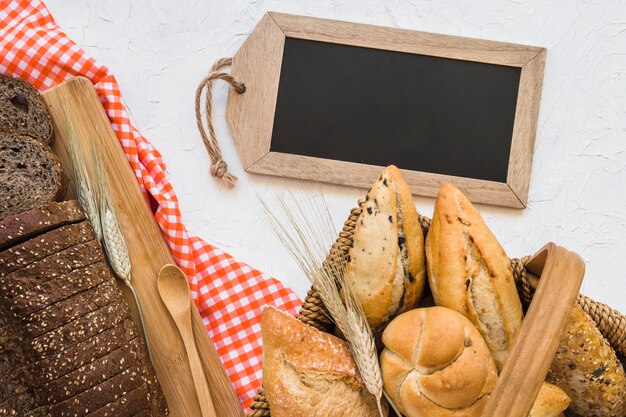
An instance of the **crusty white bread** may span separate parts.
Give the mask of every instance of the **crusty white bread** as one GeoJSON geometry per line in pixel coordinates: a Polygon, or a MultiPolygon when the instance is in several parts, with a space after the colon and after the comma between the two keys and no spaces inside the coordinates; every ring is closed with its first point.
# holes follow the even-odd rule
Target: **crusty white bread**
{"type": "Polygon", "coordinates": [[[501,370],[509,350],[521,326],[522,316],[522,307],[516,288],[509,259],[501,246],[471,202],[456,188],[450,184],[445,184],[440,190],[436,200],[433,218],[426,241],[426,250],[428,279],[436,304],[456,310],[467,317],[480,331],[492,353],[498,369],[501,370]]]}
{"type": "Polygon", "coordinates": [[[441,307],[415,309],[400,315],[391,321],[383,332],[382,339],[385,346],[380,359],[385,391],[401,413],[408,417],[477,417],[481,415],[488,398],[496,383],[497,375],[496,367],[489,350],[479,332],[467,318],[453,310],[441,307]]]}
{"type": "Polygon", "coordinates": [[[366,390],[346,343],[334,336],[320,331],[272,307],[268,307],[263,311],[262,322],[262,332],[264,352],[263,365],[263,385],[270,407],[272,417],[307,417],[311,416],[348,417],[374,417],[379,415],[375,398],[366,390]]]}
{"type": "Polygon", "coordinates": [[[425,282],[424,236],[418,220],[418,214],[412,199],[411,193],[400,172],[395,166],[388,166],[368,193],[363,211],[357,220],[353,236],[353,246],[349,251],[348,262],[346,268],[346,280],[363,308],[368,322],[374,333],[379,333],[392,317],[400,313],[416,307],[423,293],[425,282]]]}
{"type": "Polygon", "coordinates": [[[559,387],[544,381],[528,417],[560,417],[564,411],[572,401],[567,394],[559,387]]]}
{"type": "Polygon", "coordinates": [[[623,368],[614,351],[598,330],[593,321],[577,303],[572,310],[565,330],[561,337],[560,343],[548,374],[548,380],[562,388],[573,400],[568,411],[584,417],[626,417],[626,376],[623,368]]]}

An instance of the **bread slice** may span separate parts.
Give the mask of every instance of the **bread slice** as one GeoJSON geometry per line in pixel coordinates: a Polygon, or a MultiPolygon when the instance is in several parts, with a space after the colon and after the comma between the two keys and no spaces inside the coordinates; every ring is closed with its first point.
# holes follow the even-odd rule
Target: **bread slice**
{"type": "Polygon", "coordinates": [[[0,250],[4,250],[7,248],[64,225],[80,222],[86,220],[84,212],[82,211],[78,202],[74,200],[59,202],[53,202],[16,215],[12,215],[0,221],[0,250]]]}
{"type": "Polygon", "coordinates": [[[502,369],[509,350],[513,344],[521,326],[522,318],[522,306],[517,292],[509,259],[501,246],[476,209],[466,197],[450,183],[442,186],[437,197],[432,221],[426,241],[426,253],[429,282],[436,304],[453,309],[468,317],[482,334],[493,356],[499,371],[502,369]]]}
{"type": "Polygon", "coordinates": [[[116,350],[107,355],[79,368],[72,372],[67,374],[60,378],[42,385],[42,389],[46,403],[51,404],[57,404],[75,396],[107,380],[129,368],[134,364],[139,363],[145,358],[146,352],[141,344],[140,339],[134,339],[117,350],[116,350]]]}
{"type": "Polygon", "coordinates": [[[25,334],[27,338],[32,338],[42,335],[63,325],[110,304],[115,301],[122,299],[123,295],[113,278],[98,286],[77,294],[64,300],[47,307],[22,319],[25,334]]]}
{"type": "Polygon", "coordinates": [[[66,190],[67,180],[59,160],[46,145],[31,137],[0,132],[0,219],[29,210],[62,198],[66,190]]]}
{"type": "Polygon", "coordinates": [[[418,220],[418,214],[407,185],[404,181],[400,172],[395,166],[388,166],[368,193],[363,210],[356,222],[353,238],[353,244],[349,251],[346,269],[346,280],[363,308],[368,322],[374,333],[380,333],[389,320],[398,314],[416,307],[423,293],[425,282],[424,236],[418,220]]]}
{"type": "MultiPolygon", "coordinates": [[[[81,292],[97,286],[111,278],[111,273],[109,267],[105,261],[99,261],[80,269],[74,270],[66,274],[58,274],[45,282],[32,288],[24,289],[22,293],[5,300],[12,313],[21,318],[34,313],[44,308],[81,292]]],[[[0,286],[1,291],[5,286],[0,286]]]]}
{"type": "Polygon", "coordinates": [[[548,381],[560,387],[573,399],[568,411],[581,416],[590,417],[624,417],[626,413],[626,377],[624,368],[611,347],[601,334],[590,317],[585,312],[578,304],[573,308],[548,374],[548,381]]]}
{"type": "Polygon", "coordinates": [[[160,416],[166,414],[153,414],[148,411],[150,404],[150,396],[148,384],[146,383],[139,387],[121,396],[114,401],[109,403],[102,407],[86,415],[86,417],[107,417],[111,416],[120,417],[128,417],[144,415],[149,416],[160,416]]]}
{"type": "Polygon", "coordinates": [[[346,343],[332,335],[319,331],[272,307],[268,307],[263,312],[261,325],[262,329],[264,352],[263,365],[263,386],[270,406],[272,417],[313,416],[344,417],[371,417],[378,416],[376,400],[366,389],[356,367],[346,343]]]}
{"type": "Polygon", "coordinates": [[[95,236],[90,224],[86,221],[84,222],[63,226],[33,238],[30,240],[9,248],[0,253],[0,275],[6,275],[17,270],[47,257],[74,246],[94,240],[95,236]]]}
{"type": "Polygon", "coordinates": [[[48,145],[52,142],[53,136],[53,128],[51,118],[46,105],[43,100],[38,91],[28,83],[16,77],[0,74],[0,131],[9,132],[15,132],[29,135],[48,145]]]}
{"type": "Polygon", "coordinates": [[[90,241],[89,242],[75,246],[52,255],[13,272],[4,276],[0,276],[0,289],[2,289],[2,297],[5,299],[18,296],[29,290],[46,290],[46,288],[41,286],[55,280],[61,275],[67,275],[74,271],[104,260],[103,254],[99,247],[98,241],[90,241]]]}
{"type": "Polygon", "coordinates": [[[99,309],[68,323],[63,326],[35,338],[29,341],[31,348],[38,357],[44,357],[58,353],[72,346],[90,338],[101,332],[110,328],[130,317],[130,311],[125,300],[118,300],[99,309]]]}

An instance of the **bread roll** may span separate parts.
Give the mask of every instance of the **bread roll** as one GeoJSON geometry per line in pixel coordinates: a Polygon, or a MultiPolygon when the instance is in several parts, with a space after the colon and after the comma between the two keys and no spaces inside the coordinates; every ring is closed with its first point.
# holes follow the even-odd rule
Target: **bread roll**
{"type": "Polygon", "coordinates": [[[596,327],[592,320],[577,303],[572,311],[551,366],[548,376],[548,380],[562,388],[573,400],[568,410],[578,415],[588,417],[624,417],[626,413],[626,376],[624,370],[615,353],[596,327]]]}
{"type": "Polygon", "coordinates": [[[492,357],[481,335],[468,319],[453,310],[441,307],[416,309],[402,314],[392,320],[383,332],[382,339],[385,347],[381,354],[381,368],[385,391],[401,413],[408,417],[479,417],[497,380],[497,371],[492,357]]]}
{"type": "Polygon", "coordinates": [[[311,327],[272,307],[264,309],[262,320],[262,332],[264,349],[263,370],[263,385],[270,407],[272,417],[306,417],[310,416],[349,417],[374,417],[379,415],[375,398],[366,389],[346,344],[340,339],[311,327]]]}
{"type": "Polygon", "coordinates": [[[451,184],[446,184],[440,190],[436,201],[432,223],[426,241],[426,250],[428,277],[436,304],[453,309],[469,318],[483,336],[494,357],[498,370],[502,368],[509,350],[521,326],[522,316],[522,307],[516,288],[509,259],[500,244],[484,222],[479,213],[465,196],[451,184]]]}
{"type": "Polygon", "coordinates": [[[528,417],[557,417],[561,416],[563,411],[567,408],[571,401],[568,395],[561,389],[555,385],[544,382],[542,385],[528,417]]]}
{"type": "Polygon", "coordinates": [[[362,306],[369,324],[374,333],[379,333],[392,317],[400,313],[415,308],[423,293],[425,281],[424,237],[418,220],[418,216],[411,194],[398,169],[394,166],[388,166],[368,193],[363,211],[357,220],[353,238],[353,245],[349,252],[348,262],[346,268],[346,279],[351,286],[356,297],[362,306]]]}

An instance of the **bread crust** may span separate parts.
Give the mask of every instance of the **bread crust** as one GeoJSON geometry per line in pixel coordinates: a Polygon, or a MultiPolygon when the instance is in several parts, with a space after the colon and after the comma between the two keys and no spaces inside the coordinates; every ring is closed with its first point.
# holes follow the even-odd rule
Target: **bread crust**
{"type": "Polygon", "coordinates": [[[577,303],[572,310],[564,332],[561,337],[559,346],[548,373],[548,381],[562,388],[571,397],[572,402],[568,410],[576,414],[587,417],[622,417],[626,415],[626,377],[623,366],[618,359],[614,351],[598,330],[593,321],[577,303]]]}
{"type": "Polygon", "coordinates": [[[346,269],[346,280],[363,308],[369,324],[375,333],[379,333],[389,320],[399,313],[415,308],[424,291],[425,276],[424,236],[418,220],[418,215],[411,194],[398,169],[394,166],[388,166],[368,193],[363,210],[356,222],[353,238],[353,244],[349,251],[346,269]]]}
{"type": "Polygon", "coordinates": [[[479,329],[491,351],[497,366],[501,370],[509,350],[521,326],[522,316],[522,307],[516,288],[509,259],[500,244],[484,222],[479,213],[461,192],[449,183],[441,188],[437,197],[432,223],[426,241],[426,251],[428,275],[429,282],[436,304],[450,308],[466,316],[479,329]]]}
{"type": "Polygon", "coordinates": [[[569,397],[562,389],[555,385],[545,382],[542,385],[528,417],[558,417],[565,411],[571,402],[569,397]]]}
{"type": "Polygon", "coordinates": [[[336,337],[313,328],[272,307],[268,307],[263,311],[262,326],[264,353],[263,366],[263,384],[273,417],[343,416],[348,417],[373,417],[378,415],[375,398],[366,390],[346,343],[336,337]]]}
{"type": "Polygon", "coordinates": [[[387,327],[383,333],[384,350],[381,354],[381,367],[385,390],[399,410],[408,417],[480,416],[489,395],[494,388],[497,376],[495,364],[485,343],[478,331],[467,318],[453,310],[441,307],[415,309],[397,316],[387,327]]]}

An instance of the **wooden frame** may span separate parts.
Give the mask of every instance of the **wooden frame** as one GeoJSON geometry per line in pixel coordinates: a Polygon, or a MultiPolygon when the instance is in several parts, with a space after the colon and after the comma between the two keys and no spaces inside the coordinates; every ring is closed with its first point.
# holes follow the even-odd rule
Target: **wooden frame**
{"type": "Polygon", "coordinates": [[[359,24],[269,12],[263,17],[233,58],[232,75],[246,85],[246,92],[240,95],[231,89],[228,98],[226,116],[245,170],[251,172],[356,186],[368,188],[380,174],[381,167],[370,165],[274,152],[270,152],[274,114],[277,100],[284,45],[286,37],[387,50],[522,68],[520,80],[506,183],[406,170],[403,174],[412,192],[417,195],[435,196],[443,183],[452,182],[466,194],[473,202],[520,208],[527,205],[531,169],[546,53],[544,48],[359,24]]]}

